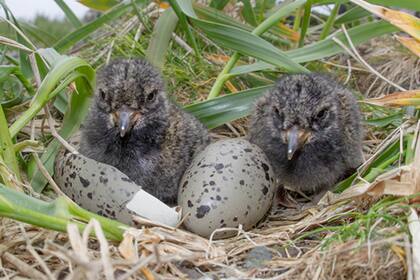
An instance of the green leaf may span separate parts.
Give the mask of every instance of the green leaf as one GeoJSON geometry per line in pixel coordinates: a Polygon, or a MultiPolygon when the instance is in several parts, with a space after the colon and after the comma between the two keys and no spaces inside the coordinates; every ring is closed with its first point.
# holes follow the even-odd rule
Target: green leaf
{"type": "MultiPolygon", "coordinates": [[[[63,38],[54,45],[54,49],[55,49],[59,52],[65,52],[81,40],[85,38],[97,30],[102,26],[122,16],[129,10],[133,8],[131,2],[125,1],[115,6],[105,14],[93,21],[85,25],[69,34],[63,38]]],[[[146,0],[136,0],[135,3],[142,3],[146,0]]]]}
{"type": "Polygon", "coordinates": [[[184,107],[186,111],[193,114],[209,128],[213,128],[240,118],[248,116],[252,110],[253,105],[257,99],[264,93],[269,90],[272,86],[262,86],[264,87],[259,87],[219,97],[184,107]]]}
{"type": "Polygon", "coordinates": [[[392,124],[396,126],[400,125],[402,123],[403,115],[405,115],[401,112],[400,112],[387,116],[378,118],[374,118],[366,120],[366,123],[373,126],[378,127],[385,127],[392,124]]]}
{"type": "Polygon", "coordinates": [[[19,23],[23,29],[23,31],[36,41],[39,42],[45,46],[48,46],[54,44],[57,40],[57,38],[44,30],[39,28],[36,26],[32,24],[24,22],[19,23]]]}
{"type": "Polygon", "coordinates": [[[334,25],[340,26],[339,25],[355,21],[366,16],[371,15],[369,12],[358,6],[355,6],[344,13],[337,17],[334,23],[334,25]]]}
{"type": "Polygon", "coordinates": [[[115,0],[78,0],[78,2],[92,9],[100,11],[106,11],[119,4],[119,1],[115,0]]]}
{"type": "MultiPolygon", "coordinates": [[[[420,11],[420,2],[415,0],[367,0],[368,3],[379,5],[390,7],[395,7],[416,11],[420,11]]],[[[331,4],[336,3],[342,4],[347,3],[350,1],[348,0],[314,0],[314,4],[321,5],[331,4]]]]}
{"type": "Polygon", "coordinates": [[[246,22],[251,25],[253,26],[257,26],[257,20],[252,6],[250,0],[241,0],[241,1],[243,4],[242,15],[246,22]]]}
{"type": "MultiPolygon", "coordinates": [[[[306,68],[291,60],[281,51],[268,42],[258,36],[266,31],[272,26],[274,21],[277,20],[278,14],[274,15],[271,21],[271,17],[265,21],[251,33],[234,27],[198,19],[194,11],[190,0],[177,0],[179,7],[185,15],[187,15],[196,26],[200,28],[217,43],[227,48],[237,51],[242,54],[251,56],[262,60],[291,72],[309,72],[306,68]]],[[[304,0],[298,0],[284,10],[286,14],[289,10],[293,10],[297,7],[305,2],[304,0]]]]}
{"type": "MultiPolygon", "coordinates": [[[[321,41],[316,42],[301,48],[284,52],[288,57],[296,62],[301,63],[322,59],[345,51],[333,41],[332,38],[329,37],[321,41]]],[[[386,22],[381,20],[381,21],[372,22],[364,24],[348,30],[349,35],[352,39],[352,42],[356,45],[366,42],[371,39],[386,34],[398,31],[397,28],[386,22]]],[[[258,62],[253,64],[244,66],[236,66],[230,73],[236,75],[265,70],[274,70],[273,66],[265,62],[258,62]]],[[[346,40],[343,32],[339,32],[334,36],[346,44],[346,40]]]]}
{"type": "MultiPolygon", "coordinates": [[[[72,93],[70,99],[67,110],[64,116],[62,127],[59,133],[65,139],[72,135],[79,127],[85,116],[88,110],[91,95],[95,86],[95,72],[88,64],[79,58],[58,55],[53,51],[40,53],[53,67],[42,82],[36,97],[31,106],[10,128],[13,136],[38,112],[45,106],[46,102],[50,101],[60,92],[68,86],[71,82],[75,81],[76,92],[72,93]]],[[[60,147],[60,143],[54,139],[48,146],[41,158],[41,160],[49,173],[53,174],[54,159],[60,147]]],[[[31,161],[28,167],[28,174],[32,177],[31,182],[33,189],[40,192],[45,186],[47,181],[37,168],[35,161],[31,161]]]]}
{"type": "MultiPolygon", "coordinates": [[[[202,6],[198,4],[194,4],[194,10],[200,19],[231,26],[239,28],[249,32],[253,31],[254,27],[246,24],[242,23],[218,10],[208,7],[202,6]]],[[[269,40],[273,42],[278,42],[285,45],[290,46],[291,42],[279,36],[279,34],[272,32],[268,32],[261,35],[262,38],[269,40]]]]}
{"type": "Polygon", "coordinates": [[[213,23],[198,21],[194,21],[195,25],[199,27],[211,38],[220,45],[233,50],[237,51],[242,54],[257,58],[275,66],[285,69],[290,72],[309,72],[306,68],[293,61],[281,51],[265,40],[253,34],[236,28],[213,23]]]}
{"type": "Polygon", "coordinates": [[[209,6],[215,9],[220,10],[224,9],[224,8],[229,2],[229,0],[213,0],[211,1],[209,6]]]}
{"type": "Polygon", "coordinates": [[[201,58],[201,54],[197,44],[196,40],[188,23],[187,18],[182,11],[176,0],[168,0],[170,3],[179,20],[179,24],[181,29],[186,33],[187,42],[191,45],[197,58],[201,58]]]}
{"type": "Polygon", "coordinates": [[[6,187],[0,183],[0,216],[6,217],[30,224],[57,231],[66,232],[69,223],[75,223],[81,231],[86,227],[87,223],[93,218],[97,220],[101,225],[106,237],[113,240],[118,241],[122,240],[123,232],[129,227],[121,223],[98,215],[85,210],[75,204],[75,203],[64,197],[59,197],[53,201],[47,202],[35,198],[25,194],[25,193],[16,191],[6,187]]]}
{"type": "Polygon", "coordinates": [[[63,0],[54,0],[64,13],[71,24],[76,28],[80,28],[82,25],[81,21],[78,18],[74,13],[63,0]]]}
{"type": "MultiPolygon", "coordinates": [[[[83,82],[88,84],[91,89],[93,89],[95,85],[95,72],[88,64],[81,59],[76,57],[72,57],[62,56],[59,62],[55,65],[47,75],[38,89],[36,96],[33,100],[29,109],[19,116],[19,118],[14,122],[10,128],[10,132],[13,138],[19,131],[30,122],[31,119],[53,98],[59,93],[59,90],[67,86],[74,80],[68,79],[68,77],[72,77],[77,78],[82,77],[84,78],[83,82]]],[[[91,94],[86,92],[82,92],[82,94],[91,94]]]]}
{"type": "Polygon", "coordinates": [[[304,44],[304,39],[306,35],[308,28],[310,24],[311,13],[312,5],[312,0],[308,0],[305,5],[304,8],[304,14],[302,19],[301,30],[299,41],[299,47],[302,47],[304,44]]]}
{"type": "MultiPolygon", "coordinates": [[[[20,179],[20,172],[15,152],[12,139],[9,131],[6,117],[4,113],[2,105],[0,105],[0,159],[4,158],[4,164],[15,174],[18,179],[20,179]]],[[[6,178],[3,178],[4,182],[7,183],[10,181],[6,178]]],[[[12,187],[13,185],[9,186],[12,187]]]]}
{"type": "Polygon", "coordinates": [[[146,59],[156,67],[161,68],[163,67],[165,60],[167,51],[173,32],[177,26],[178,18],[172,8],[166,10],[159,18],[155,26],[147,49],[146,54],[146,59]]]}

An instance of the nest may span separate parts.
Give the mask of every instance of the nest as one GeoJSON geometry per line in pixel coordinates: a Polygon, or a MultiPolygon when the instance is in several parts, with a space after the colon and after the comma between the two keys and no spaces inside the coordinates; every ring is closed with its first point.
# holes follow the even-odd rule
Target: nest
{"type": "Polygon", "coordinates": [[[273,211],[261,225],[247,233],[238,228],[238,235],[229,239],[217,241],[207,240],[179,229],[158,227],[131,229],[127,231],[121,244],[107,242],[97,221],[92,221],[81,234],[75,225],[69,225],[67,234],[51,232],[6,219],[2,219],[1,246],[2,259],[0,275],[10,279],[18,275],[36,279],[196,279],[218,279],[222,278],[239,279],[264,278],[289,279],[404,279],[407,267],[404,256],[404,247],[409,243],[406,235],[398,235],[388,239],[372,240],[363,243],[353,240],[326,249],[322,247],[322,240],[315,234],[300,240],[295,239],[303,233],[324,224],[341,213],[352,211],[357,205],[342,204],[324,208],[312,207],[305,210],[285,211],[273,211]],[[93,233],[96,238],[88,238],[93,233]]]}

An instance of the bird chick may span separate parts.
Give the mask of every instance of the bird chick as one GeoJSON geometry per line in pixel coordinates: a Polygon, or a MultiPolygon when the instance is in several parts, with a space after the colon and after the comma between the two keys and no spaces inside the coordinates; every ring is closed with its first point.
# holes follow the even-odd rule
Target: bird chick
{"type": "Polygon", "coordinates": [[[280,183],[294,190],[313,195],[319,194],[328,189],[340,180],[351,174],[363,162],[362,147],[362,129],[360,113],[357,103],[351,92],[332,79],[321,74],[297,74],[293,75],[284,75],[271,90],[257,101],[250,125],[249,140],[263,149],[270,160],[277,178],[280,183]]]}
{"type": "Polygon", "coordinates": [[[178,185],[183,174],[190,163],[194,154],[204,148],[210,141],[207,129],[197,119],[183,111],[167,99],[163,80],[159,73],[146,61],[137,59],[113,61],[102,69],[98,75],[98,84],[95,96],[88,115],[82,129],[80,152],[88,157],[113,166],[117,168],[148,192],[164,202],[175,205],[178,191],[178,185]]]}

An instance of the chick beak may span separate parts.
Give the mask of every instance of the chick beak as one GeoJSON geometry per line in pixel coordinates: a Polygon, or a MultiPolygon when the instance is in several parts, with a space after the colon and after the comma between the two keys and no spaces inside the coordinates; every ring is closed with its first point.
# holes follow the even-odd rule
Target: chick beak
{"type": "Polygon", "coordinates": [[[287,156],[288,160],[292,159],[296,151],[298,150],[305,144],[309,137],[310,133],[302,129],[300,129],[296,126],[291,127],[287,132],[287,142],[288,146],[287,151],[287,156]]]}
{"type": "Polygon", "coordinates": [[[119,127],[120,137],[122,138],[131,130],[132,124],[132,118],[133,112],[127,109],[120,109],[118,113],[119,125],[118,123],[119,127]]]}

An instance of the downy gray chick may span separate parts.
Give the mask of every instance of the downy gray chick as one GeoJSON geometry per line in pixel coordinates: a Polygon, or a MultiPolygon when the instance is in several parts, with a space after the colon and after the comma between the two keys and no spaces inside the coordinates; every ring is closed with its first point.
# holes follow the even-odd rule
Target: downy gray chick
{"type": "Polygon", "coordinates": [[[319,74],[297,74],[293,75],[284,75],[269,92],[258,100],[250,123],[249,140],[263,149],[271,162],[280,184],[287,186],[294,190],[316,195],[330,188],[340,180],[351,174],[363,162],[362,145],[362,129],[360,112],[356,101],[351,92],[329,77],[319,74]]]}
{"type": "Polygon", "coordinates": [[[88,157],[113,166],[117,168],[148,192],[164,202],[175,205],[178,191],[178,185],[183,174],[190,163],[195,153],[204,148],[210,141],[207,129],[194,117],[188,114],[169,101],[166,95],[162,76],[148,62],[138,59],[114,60],[99,72],[97,90],[87,118],[84,123],[81,140],[80,152],[88,157]]]}

